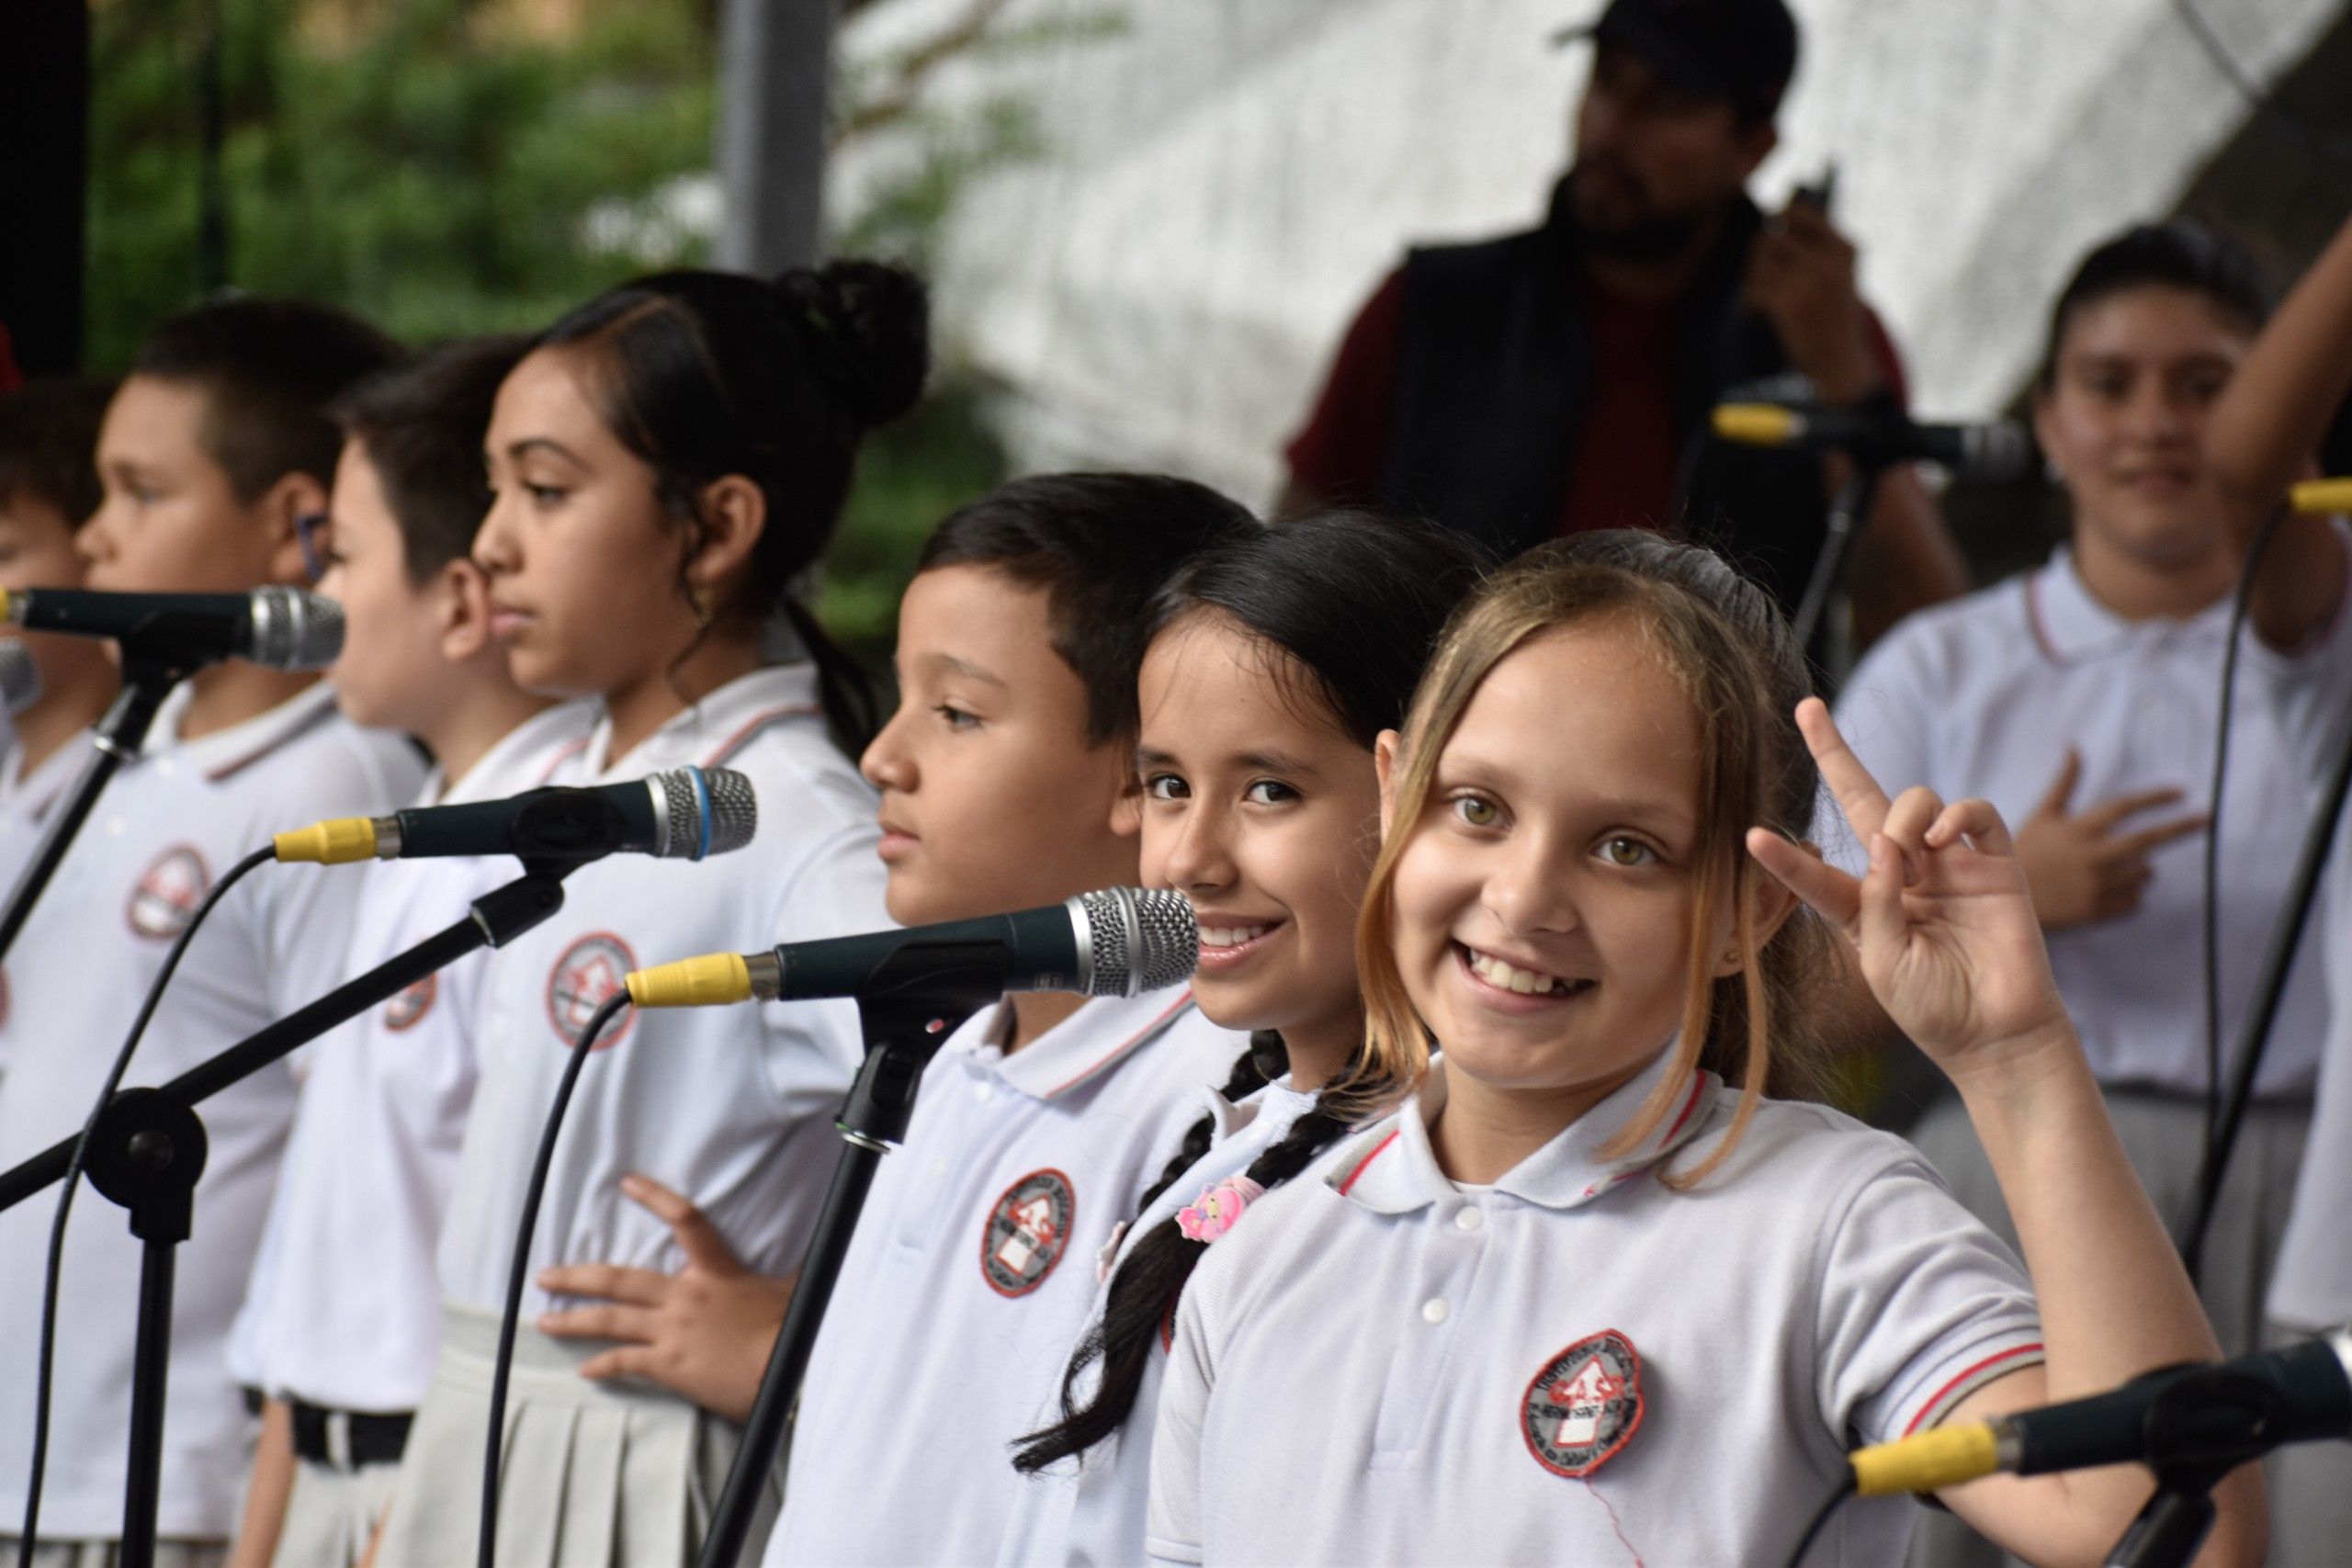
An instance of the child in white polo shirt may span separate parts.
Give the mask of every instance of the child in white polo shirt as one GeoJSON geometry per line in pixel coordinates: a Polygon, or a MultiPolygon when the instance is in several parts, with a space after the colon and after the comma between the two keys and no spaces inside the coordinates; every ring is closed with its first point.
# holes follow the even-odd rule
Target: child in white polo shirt
{"type": "Polygon", "coordinates": [[[1150,1450],[1169,1314],[1211,1230],[1227,1228],[1254,1197],[1299,1175],[1385,1094],[1359,1057],[1364,1025],[1354,954],[1355,922],[1376,842],[1378,795],[1372,750],[1378,734],[1399,726],[1424,663],[1454,605],[1476,584],[1484,558],[1455,534],[1370,513],[1337,512],[1227,541],[1188,564],[1153,606],[1141,676],[1142,872],[1147,882],[1183,891],[1196,907],[1204,944],[1193,988],[1204,1015],[1227,1028],[1251,1030],[1251,1046],[1196,1122],[1106,1257],[1090,1320],[1043,1419],[1014,1461],[1030,1478],[1020,1487],[999,1561],[1034,1564],[1133,1562],[1143,1557],[1150,1450]]]}
{"type": "MultiPolygon", "coordinates": [[[[101,497],[95,460],[96,441],[111,389],[100,382],[71,380],[33,383],[0,399],[0,589],[83,587],[87,566],[74,547],[75,530],[96,510],[101,497]]],[[[119,673],[104,643],[89,638],[35,633],[20,638],[39,674],[40,694],[12,718],[13,741],[0,748],[0,897],[12,888],[38,845],[51,804],[87,758],[86,732],[104,713],[119,685],[119,673]]],[[[6,967],[0,964],[0,1024],[7,1011],[6,967]]]]}
{"type": "MultiPolygon", "coordinates": [[[[2193,1207],[2209,1109],[2251,1001],[2275,912],[2290,881],[2312,791],[2249,667],[2239,671],[2218,846],[2205,842],[2231,590],[2241,558],[2205,434],[2214,407],[2267,309],[2252,261],[2224,241],[2176,222],[2133,229],[2093,250],[2058,299],[2034,403],[2036,429],[2073,504],[2072,543],[2041,569],[1911,617],[1870,651],[1838,699],[1838,721],[1862,763],[1887,784],[1988,798],[2011,823],[2058,980],[2134,1166],[2168,1223],[2184,1224],[2193,1207]],[[2218,849],[2219,1034],[2212,1040],[2203,957],[2204,854],[2218,849]]],[[[2308,1132],[2326,1006],[2317,930],[2290,977],[2240,1147],[2204,1249],[2199,1292],[2226,1353],[2261,1348],[2264,1294],[2280,1253],[2308,1132]]],[[[1976,1215],[2014,1242],[2001,1190],[1961,1104],[1945,1098],[1908,1134],[1976,1215]]],[[[1832,852],[1849,870],[1860,869],[1860,850],[1843,841],[1832,852]]]]}
{"type": "MultiPolygon", "coordinates": [[[[331,1036],[312,1052],[261,1257],[238,1328],[252,1341],[269,1403],[233,1565],[348,1568],[365,1550],[391,1484],[409,1423],[432,1373],[442,1316],[434,1258],[475,1077],[474,1032],[488,954],[475,953],[427,977],[331,1036]]],[[[507,796],[542,784],[561,752],[584,744],[593,715],[586,704],[554,705],[514,686],[503,647],[490,635],[488,581],[469,556],[488,500],[481,459],[492,399],[526,347],[518,337],[448,344],[360,384],[334,406],[345,436],[325,527],[314,529],[322,590],[344,606],[345,646],[331,675],[342,711],[356,723],[414,736],[436,759],[416,804],[430,807],[507,796]]],[[[356,977],[464,917],[470,901],[520,874],[513,860],[450,858],[374,863],[346,874],[365,883],[344,969],[356,977]]]]}
{"type": "MultiPolygon", "coordinates": [[[[1208,1250],[1178,1306],[1154,1451],[1148,1551],[1160,1562],[1779,1562],[1844,1472],[1848,1446],[2100,1389],[2154,1366],[2216,1353],[2194,1295],[2119,1145],[2052,980],[2006,830],[1989,807],[1912,790],[1890,807],[1810,699],[1806,664],[1768,597],[1709,553],[1645,534],[1609,532],[1540,549],[1495,578],[1454,621],[1398,736],[1382,737],[1384,841],[1366,896],[1359,950],[1373,1067],[1421,1084],[1405,1108],[1341,1147],[1318,1179],[1272,1192],[1208,1250]],[[1803,1076],[1811,1028],[1804,992],[1836,970],[1827,942],[1847,942],[1883,1006],[1957,1081],[2017,1201],[2032,1280],[1903,1144],[1822,1108],[1765,1098],[1803,1076]],[[1860,884],[1803,851],[1819,779],[1808,743],[1872,859],[1860,884]]],[[[2089,1559],[2119,1536],[2149,1488],[2131,1471],[1972,1483],[1943,1500],[2029,1559],[2089,1559]]],[[[1879,1564],[1899,1560],[1914,1506],[1901,1498],[1847,1505],[1809,1561],[1879,1564]]],[[[2259,1480],[2248,1473],[2224,1483],[2214,1559],[2247,1562],[2259,1554],[2259,1480]]]]}
{"type": "MultiPolygon", "coordinates": [[[[895,268],[844,261],[769,281],[700,271],[661,275],[610,291],[555,324],[501,385],[487,439],[493,501],[473,547],[489,583],[490,625],[525,690],[602,701],[594,732],[551,775],[555,784],[615,784],[687,765],[741,771],[757,794],[758,830],[749,848],[698,863],[619,853],[572,873],[560,913],[495,953],[481,992],[476,1089],[438,1249],[445,1314],[437,1367],[417,1411],[379,1540],[383,1568],[435,1568],[475,1556],[492,1370],[524,1198],[556,1085],[589,1018],[631,970],[699,952],[845,934],[887,926],[869,794],[850,761],[872,711],[857,667],[824,637],[797,590],[831,538],[863,432],[912,404],[925,374],[925,313],[919,284],[895,268]],[[779,639],[797,644],[797,658],[766,662],[779,639]]],[[[526,1268],[592,1262],[673,1269],[680,1254],[668,1227],[625,1194],[624,1179],[641,1171],[696,1202],[736,1253],[763,1272],[788,1272],[805,1250],[837,1145],[830,1123],[863,1052],[854,1007],[831,1001],[620,1014],[594,1043],[552,1166],[526,1268]]],[[[528,1290],[507,1408],[495,1532],[499,1560],[646,1565],[689,1562],[734,1443],[733,1427],[689,1401],[639,1385],[607,1389],[575,1371],[600,1346],[576,1349],[531,1327],[560,1296],[528,1290]]]]}
{"type": "MultiPolygon", "coordinates": [[[[171,693],[142,751],[110,782],[7,960],[11,1007],[0,1031],[9,1066],[0,1103],[0,1150],[19,1158],[80,1126],[161,961],[214,877],[279,832],[324,817],[379,814],[411,799],[424,769],[404,739],[364,733],[334,713],[333,693],[314,677],[231,661],[199,671],[171,693]]],[[[323,404],[395,352],[383,337],[339,311],[291,302],[241,300],[205,307],[158,330],[107,409],[97,454],[106,499],[78,536],[92,589],[144,592],[233,592],[304,581],[298,520],[324,507],[341,439],[323,404]]],[[[203,1103],[210,1152],[196,1193],[193,1235],[177,1259],[159,1529],[180,1553],[216,1550],[229,1536],[248,1421],[231,1327],[251,1268],[294,1103],[295,1077],[281,1064],[203,1103]]],[[[223,900],[190,946],[129,1071],[131,1086],[165,1081],[333,988],[359,890],[354,878],[326,867],[263,867],[223,900]]],[[[40,1549],[68,1558],[119,1532],[141,1247],[108,1205],[85,1193],[67,1234],[40,1549]]],[[[29,1414],[51,1204],[39,1201],[0,1215],[0,1337],[28,1348],[0,1370],[0,1409],[29,1414]]],[[[22,1517],[31,1426],[28,1416],[0,1423],[0,1529],[22,1517]]]]}
{"type": "MultiPolygon", "coordinates": [[[[2230,503],[2233,537],[2242,550],[2290,481],[2309,476],[2312,456],[2352,387],[2352,222],[2346,223],[2251,349],[2212,418],[2211,457],[2230,503]]],[[[2286,764],[2317,795],[2352,732],[2352,635],[2346,632],[2346,606],[2352,599],[2352,529],[2337,517],[2287,517],[2266,552],[2248,607],[2253,636],[2244,654],[2266,702],[2240,704],[2233,720],[2231,793],[2244,787],[2246,773],[2234,759],[2251,705],[2279,737],[2286,764]]],[[[2303,959],[2324,972],[2330,999],[2312,1134],[2267,1304],[2274,1337],[2295,1337],[2352,1322],[2352,1245],[2344,1222],[2352,1210],[2352,836],[2339,821],[2313,920],[2301,938],[2303,959]]],[[[2273,1562],[2284,1568],[2324,1568],[2340,1561],[2352,1532],[2352,1451],[2341,1443],[2313,1443],[2281,1450],[2268,1467],[2274,1491],[2273,1562]]],[[[2267,1060],[2298,1047],[2283,1014],[2273,1026],[2267,1060]]],[[[2282,845],[2301,845],[2305,821],[2289,818],[2269,825],[2282,845]]],[[[2233,1166],[2258,1151],[2240,1145],[2233,1166]]]]}

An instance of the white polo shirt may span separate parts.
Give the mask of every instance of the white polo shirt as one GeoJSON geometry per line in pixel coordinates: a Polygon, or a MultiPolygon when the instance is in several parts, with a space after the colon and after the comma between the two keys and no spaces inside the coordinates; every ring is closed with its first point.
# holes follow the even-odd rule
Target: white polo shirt
{"type": "MultiPolygon", "coordinates": [[[[1458,1189],[1437,1167],[1425,1128],[1444,1100],[1442,1066],[1415,1104],[1357,1136],[1311,1180],[1278,1189],[1211,1247],[1181,1299],[1155,1440],[1148,1544],[1152,1560],[1177,1562],[1777,1562],[1844,1471],[1847,1448],[1928,1427],[1973,1389],[2040,1358],[2037,1314],[2021,1266],[1947,1190],[1910,1146],[1819,1105],[1763,1104],[1733,1156],[1695,1192],[1673,1192],[1654,1177],[1664,1154],[1693,1166],[1728,1129],[1739,1094],[1701,1073],[1662,1130],[1621,1161],[1597,1154],[1669,1068],[1659,1060],[1487,1190],[1458,1189]]],[[[1844,1506],[1808,1562],[1878,1565],[1901,1561],[1915,1504],[1899,1496],[1844,1506]]]]}
{"type": "Polygon", "coordinates": [[[1130,999],[1097,998],[1009,1057],[1001,1049],[1005,1010],[987,1009],[954,1034],[928,1067],[903,1148],[882,1162],[814,1350],[797,1417],[785,1506],[763,1558],[768,1564],[911,1563],[990,1559],[1018,1482],[1010,1457],[1083,1325],[1096,1289],[1096,1254],[1168,1161],[1202,1110],[1198,1089],[1226,1080],[1248,1037],[1209,1023],[1184,991],[1165,990],[1130,999]]]}
{"type": "MultiPolygon", "coordinates": [[[[2310,924],[2303,933],[2296,973],[2316,966],[2326,975],[2331,1004],[2321,1047],[2324,1067],[2292,1210],[2273,1275],[2268,1301],[2269,1315],[2291,1325],[2318,1331],[2352,1321],[2352,1237],[2346,1229],[2352,1212],[2352,815],[2339,826],[2310,924]]],[[[2290,738],[2283,766],[2308,784],[2315,802],[2352,727],[2352,614],[2340,609],[2336,620],[2294,658],[2275,653],[2249,630],[2243,656],[2264,696],[2237,709],[2233,725],[2242,734],[2249,706],[2262,715],[2274,732],[2290,738]]],[[[2281,819],[2272,830],[2290,852],[2300,850],[2307,818],[2281,819]]],[[[2299,1046],[2283,1009],[2269,1040],[2267,1055],[2299,1046]]],[[[2335,525],[2352,547],[2352,529],[2340,518],[2335,525]]],[[[2352,581],[2346,581],[2346,605],[2352,605],[2352,581]]],[[[2237,788],[2235,762],[2228,790],[2237,788]]]]}
{"type": "MultiPolygon", "coordinates": [[[[999,1562],[1006,1568],[1042,1568],[1048,1564],[1125,1566],[1143,1560],[1152,1442],[1166,1359],[1157,1353],[1148,1361],[1131,1410],[1122,1427],[1078,1460],[1066,1460],[1033,1475],[1019,1477],[999,1562]]],[[[1098,1287],[1081,1338],[1102,1322],[1107,1305],[1112,1270],[1125,1262],[1136,1240],[1197,1200],[1204,1189],[1244,1172],[1314,1107],[1317,1096],[1294,1089],[1287,1076],[1236,1104],[1212,1088],[1202,1090],[1204,1107],[1216,1123],[1211,1149],[1118,1234],[1114,1258],[1098,1269],[1098,1287]]],[[[1059,1376],[1047,1400],[1032,1416],[1032,1431],[1060,1419],[1059,1376]]],[[[1100,1384],[1100,1361],[1091,1363],[1073,1393],[1081,1404],[1100,1384]]],[[[1292,1179],[1314,1180],[1311,1168],[1292,1179]]]]}
{"type": "MultiPolygon", "coordinates": [[[[15,890],[18,877],[32,860],[47,825],[49,812],[90,757],[92,734],[85,729],[61,746],[28,775],[23,771],[24,755],[21,747],[11,744],[0,757],[0,902],[15,890]]],[[[6,1071],[6,1021],[9,1005],[8,976],[6,963],[0,963],[0,1074],[6,1071]]]]}
{"type": "MultiPolygon", "coordinates": [[[[414,984],[320,1042],[305,1077],[266,1235],[235,1336],[254,1356],[256,1384],[271,1394],[333,1409],[384,1413],[413,1411],[433,1374],[443,1321],[435,1257],[477,1075],[475,1038],[491,954],[478,952],[414,984]]],[[[357,871],[364,885],[344,972],[356,978],[465,917],[470,901],[522,874],[511,856],[376,862],[357,871]]],[[[504,737],[452,786],[435,771],[417,799],[424,807],[496,799],[540,786],[560,756],[582,744],[599,712],[593,703],[568,703],[533,716],[504,737]]]]}
{"type": "MultiPolygon", "coordinates": [[[[494,955],[484,994],[479,1078],[439,1252],[444,1297],[482,1311],[503,1310],[520,1210],[538,1142],[574,1033],[630,970],[698,954],[888,929],[873,794],[826,734],[812,665],[765,667],[729,683],[663,726],[618,762],[607,762],[608,720],[550,778],[557,784],[610,784],[689,764],[736,769],[751,777],[758,801],[758,834],[748,848],[698,863],[618,853],[571,874],[561,912],[494,955]]],[[[553,1163],[529,1262],[531,1276],[550,1265],[605,1262],[674,1273],[684,1261],[666,1225],[619,1191],[623,1176],[643,1172],[698,1204],[748,1267],[776,1275],[798,1269],[839,1145],[831,1125],[864,1050],[854,1002],[829,1000],[620,1012],[583,1068],[553,1163]]],[[[525,1292],[525,1321],[556,1304],[533,1283],[525,1292]]]]}
{"type": "MultiPolygon", "coordinates": [[[[2184,790],[2183,801],[2125,824],[2127,830],[2207,808],[2230,604],[2226,597],[2188,620],[2125,621],[2093,598],[2063,547],[2045,567],[1907,618],[1866,656],[1838,702],[1838,720],[1855,753],[1890,793],[1924,784],[1949,799],[1982,795],[2017,829],[2050,789],[2072,744],[2083,760],[2074,809],[2163,786],[2184,790]]],[[[2049,933],[2052,966],[2099,1079],[2202,1096],[2208,1088],[2202,947],[2203,835],[2193,833],[2157,849],[2140,908],[2120,919],[2049,933]]],[[[2298,853],[2297,824],[2308,818],[2313,793],[2262,695],[2260,678],[2241,664],[2221,824],[2219,928],[2224,1076],[2298,853]]],[[[2327,1002],[2313,942],[2291,975],[2256,1091],[2267,1095],[2310,1094],[2315,1082],[2327,1002]]],[[[1858,871],[1866,858],[1842,828],[1826,846],[1832,860],[1858,871]]]]}
{"type": "MultiPolygon", "coordinates": [[[[27,1157],[79,1128],[172,941],[215,877],[277,833],[327,817],[379,814],[413,796],[424,766],[404,739],[358,730],[334,712],[333,693],[321,683],[251,720],[188,742],[177,738],[190,692],[184,684],[162,706],[144,755],[114,776],[9,957],[8,1075],[0,1094],[0,1164],[27,1157]]],[[[282,1062],[201,1104],[209,1154],[197,1190],[192,1240],[179,1247],[159,1526],[164,1535],[203,1538],[231,1534],[247,1416],[227,1361],[227,1341],[254,1257],[296,1095],[291,1070],[282,1062]]],[[[265,865],[228,895],[194,940],[124,1079],[128,1086],[162,1084],[327,992],[341,977],[345,939],[357,906],[361,880],[343,867],[265,865]]],[[[120,1210],[87,1190],[77,1196],[66,1247],[42,1532],[62,1538],[109,1539],[119,1530],[141,1248],[120,1210]]],[[[0,1364],[0,1513],[22,1512],[40,1293],[53,1194],[0,1213],[0,1343],[20,1348],[0,1364]]]]}

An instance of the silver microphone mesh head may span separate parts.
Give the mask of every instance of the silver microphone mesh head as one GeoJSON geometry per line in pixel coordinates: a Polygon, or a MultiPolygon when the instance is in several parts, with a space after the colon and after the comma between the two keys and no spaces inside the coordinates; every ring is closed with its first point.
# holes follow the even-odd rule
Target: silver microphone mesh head
{"type": "Polygon", "coordinates": [[[0,640],[0,706],[11,715],[22,712],[39,699],[41,690],[41,679],[39,665],[22,642],[14,638],[0,640]]]}
{"type": "Polygon", "coordinates": [[[2014,421],[2003,420],[1968,427],[1963,461],[1958,477],[1988,483],[2009,483],[2024,477],[2032,468],[2033,446],[2023,427],[2014,421]]]}
{"type": "Polygon", "coordinates": [[[1130,997],[1179,983],[1191,976],[1198,959],[1198,926],[1192,905],[1182,894],[1165,890],[1114,888],[1086,893],[1077,900],[1086,917],[1091,954],[1087,994],[1130,997]]]}
{"type": "Polygon", "coordinates": [[[662,854],[666,858],[701,859],[707,855],[729,852],[748,845],[755,836],[757,822],[756,797],[750,779],[740,772],[720,768],[703,770],[684,768],[656,774],[648,780],[667,815],[662,854]],[[707,848],[702,801],[707,792],[709,807],[707,848]],[[697,791],[695,774],[700,772],[703,789],[697,791]]]}
{"type": "Polygon", "coordinates": [[[318,670],[333,664],[341,652],[345,633],[342,606],[334,599],[288,587],[273,586],[254,590],[251,596],[252,646],[247,661],[267,668],[290,671],[318,670]]]}

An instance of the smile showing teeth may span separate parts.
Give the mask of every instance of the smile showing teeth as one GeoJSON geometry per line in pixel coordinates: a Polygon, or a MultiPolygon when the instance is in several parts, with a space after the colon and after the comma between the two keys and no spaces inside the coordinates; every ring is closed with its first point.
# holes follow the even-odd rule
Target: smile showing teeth
{"type": "Polygon", "coordinates": [[[1199,927],[1199,939],[1202,946],[1221,948],[1237,946],[1263,935],[1272,928],[1266,925],[1224,928],[1204,926],[1199,927]]]}
{"type": "Polygon", "coordinates": [[[1523,995],[1566,993],[1573,988],[1570,983],[1543,972],[1515,967],[1507,962],[1475,949],[1467,949],[1470,968],[1490,985],[1523,995]]]}

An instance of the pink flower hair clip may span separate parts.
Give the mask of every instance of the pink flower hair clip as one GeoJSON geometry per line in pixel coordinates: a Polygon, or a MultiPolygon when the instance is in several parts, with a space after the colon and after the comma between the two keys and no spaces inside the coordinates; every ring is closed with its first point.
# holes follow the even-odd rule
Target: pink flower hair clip
{"type": "Polygon", "coordinates": [[[1204,1244],[1214,1242],[1232,1229],[1249,1205],[1265,1195],[1263,1186],[1244,1175],[1237,1175],[1205,1188],[1193,1204],[1180,1210],[1175,1218],[1182,1235],[1204,1244]]]}

